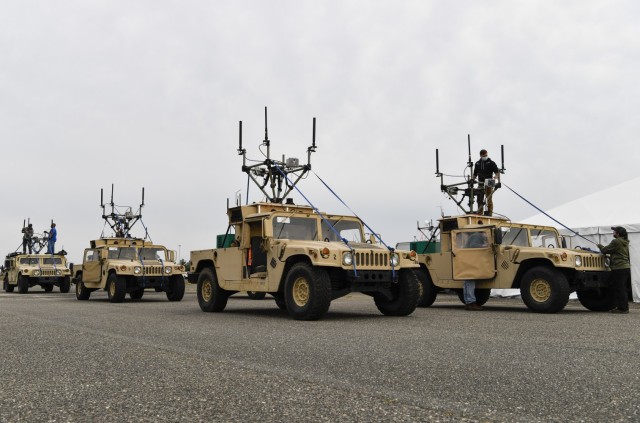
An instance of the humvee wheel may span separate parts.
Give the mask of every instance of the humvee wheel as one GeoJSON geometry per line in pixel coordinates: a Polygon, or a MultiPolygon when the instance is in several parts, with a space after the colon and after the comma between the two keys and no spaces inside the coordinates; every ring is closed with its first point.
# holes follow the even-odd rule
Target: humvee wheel
{"type": "Polygon", "coordinates": [[[374,295],[374,301],[379,311],[388,316],[405,316],[411,314],[417,306],[419,299],[419,281],[415,271],[408,269],[404,269],[400,271],[398,282],[391,287],[393,299],[388,301],[382,294],[374,295]]]}
{"type": "Polygon", "coordinates": [[[27,276],[23,275],[19,275],[18,277],[18,281],[17,285],[18,287],[18,291],[20,294],[24,294],[28,292],[29,285],[28,278],[27,276]]]}
{"type": "Polygon", "coordinates": [[[107,290],[109,301],[113,303],[119,303],[123,301],[125,297],[126,293],[126,284],[125,280],[114,273],[111,273],[107,280],[107,290]]]}
{"type": "Polygon", "coordinates": [[[579,290],[576,291],[580,303],[586,308],[591,311],[610,311],[615,307],[614,300],[614,295],[612,289],[608,288],[599,288],[601,289],[579,290]]]}
{"type": "Polygon", "coordinates": [[[558,270],[554,268],[543,266],[538,266],[530,269],[524,274],[521,283],[521,296],[526,306],[534,312],[553,313],[560,311],[566,306],[569,298],[569,284],[564,274],[558,270]]]}
{"type": "Polygon", "coordinates": [[[14,291],[14,285],[10,285],[6,279],[3,283],[3,287],[5,292],[10,293],[14,291]]]}
{"type": "MultiPolygon", "coordinates": [[[[473,291],[476,298],[476,304],[483,305],[487,302],[490,297],[491,289],[486,289],[477,288],[473,291]]],[[[460,301],[465,305],[464,293],[464,289],[456,289],[456,292],[460,301]]]]}
{"type": "Polygon", "coordinates": [[[92,291],[85,287],[84,283],[80,280],[79,279],[76,283],[75,292],[76,290],[76,298],[79,300],[88,300],[92,291]]]}
{"type": "Polygon", "coordinates": [[[63,278],[63,279],[60,283],[60,284],[59,288],[61,293],[68,293],[70,290],[70,286],[71,284],[69,275],[63,278]]]}
{"type": "Polygon", "coordinates": [[[426,269],[421,268],[415,271],[417,277],[419,281],[420,294],[418,303],[418,307],[427,307],[431,306],[434,302],[437,296],[437,289],[433,283],[429,274],[426,269]]]}
{"type": "Polygon", "coordinates": [[[173,275],[170,279],[169,290],[166,291],[166,295],[169,301],[181,301],[184,295],[185,287],[184,277],[181,275],[173,275]]]}
{"type": "Polygon", "coordinates": [[[331,302],[331,283],[328,275],[324,269],[314,268],[309,264],[300,262],[293,265],[286,276],[285,285],[285,301],[286,309],[293,318],[297,320],[317,320],[328,310],[331,302]]]}
{"type": "Polygon", "coordinates": [[[53,285],[51,284],[45,284],[47,285],[43,285],[43,288],[45,292],[52,292],[53,290],[53,285]]]}
{"type": "Polygon", "coordinates": [[[129,295],[132,300],[139,300],[143,297],[144,293],[144,288],[143,288],[133,291],[130,292],[129,295]]]}
{"type": "Polygon", "coordinates": [[[199,305],[202,311],[207,312],[220,312],[224,310],[228,301],[229,293],[219,286],[215,272],[210,268],[205,268],[199,275],[197,285],[197,296],[199,305]]]}
{"type": "Polygon", "coordinates": [[[257,300],[261,300],[265,298],[267,293],[263,292],[251,291],[247,291],[247,295],[250,299],[257,300]]]}
{"type": "Polygon", "coordinates": [[[286,303],[284,299],[279,297],[274,297],[275,302],[277,306],[280,310],[286,310],[287,308],[286,303]]]}

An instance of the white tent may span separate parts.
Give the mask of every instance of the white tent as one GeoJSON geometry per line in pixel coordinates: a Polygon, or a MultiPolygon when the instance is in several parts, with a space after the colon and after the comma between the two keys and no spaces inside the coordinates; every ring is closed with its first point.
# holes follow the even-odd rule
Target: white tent
{"type": "Polygon", "coordinates": [[[554,226],[567,238],[567,247],[571,248],[580,247],[598,251],[595,243],[606,245],[613,239],[611,226],[621,226],[626,228],[629,236],[633,299],[634,303],[640,301],[640,203],[635,192],[640,186],[640,176],[621,184],[591,194],[546,211],[549,216],[576,232],[579,236],[571,231],[566,229],[542,213],[533,216],[523,221],[524,223],[554,226]]]}

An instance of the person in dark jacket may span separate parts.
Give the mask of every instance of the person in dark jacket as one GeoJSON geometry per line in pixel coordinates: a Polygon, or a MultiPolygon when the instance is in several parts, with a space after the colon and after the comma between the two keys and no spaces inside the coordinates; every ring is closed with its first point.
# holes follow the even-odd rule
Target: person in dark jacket
{"type": "Polygon", "coordinates": [[[495,174],[495,188],[501,188],[500,177],[500,171],[496,163],[489,158],[487,150],[483,149],[480,152],[480,159],[475,163],[473,172],[474,178],[477,178],[479,183],[479,193],[477,197],[478,210],[477,214],[484,214],[491,216],[493,212],[493,201],[492,197],[494,192],[494,186],[488,182],[493,180],[495,174]],[[486,198],[487,213],[484,213],[485,200],[486,198]]]}
{"type": "Polygon", "coordinates": [[[629,243],[626,229],[620,226],[612,227],[614,238],[609,245],[605,246],[598,244],[598,247],[602,253],[610,255],[610,264],[611,272],[609,281],[614,293],[614,300],[615,308],[610,311],[613,313],[629,313],[627,289],[626,288],[630,282],[631,274],[629,252],[629,243]]]}

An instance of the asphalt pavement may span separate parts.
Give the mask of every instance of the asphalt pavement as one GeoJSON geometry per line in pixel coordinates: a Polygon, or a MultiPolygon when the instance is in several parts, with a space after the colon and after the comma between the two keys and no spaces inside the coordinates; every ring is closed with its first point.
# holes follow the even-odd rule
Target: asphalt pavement
{"type": "Polygon", "coordinates": [[[530,313],[519,299],[490,299],[484,312],[465,311],[455,295],[441,295],[433,306],[403,318],[381,316],[370,298],[358,293],[336,300],[320,322],[295,322],[269,298],[253,301],[239,294],[232,297],[223,313],[204,313],[199,309],[193,286],[189,286],[183,302],[169,303],[163,293],[147,292],[142,300],[110,304],[105,293],[93,293],[90,301],[77,301],[74,294],[46,293],[35,287],[27,295],[0,293],[0,346],[2,369],[0,376],[0,422],[107,422],[245,421],[250,422],[550,422],[589,422],[640,421],[640,305],[632,304],[629,315],[590,312],[572,300],[564,311],[551,315],[530,313]]]}

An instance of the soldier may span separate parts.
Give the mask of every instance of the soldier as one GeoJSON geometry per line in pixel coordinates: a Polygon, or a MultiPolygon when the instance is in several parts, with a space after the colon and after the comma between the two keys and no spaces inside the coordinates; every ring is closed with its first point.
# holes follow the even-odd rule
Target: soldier
{"type": "Polygon", "coordinates": [[[629,243],[626,229],[620,226],[612,227],[614,238],[608,246],[597,244],[601,252],[605,254],[610,254],[610,284],[614,293],[614,302],[616,307],[610,311],[613,313],[618,313],[625,314],[629,312],[628,298],[626,288],[631,278],[629,251],[629,243]]]}
{"type": "Polygon", "coordinates": [[[495,188],[499,188],[501,187],[500,178],[500,171],[496,163],[489,158],[487,150],[483,149],[480,152],[480,159],[475,163],[473,174],[475,179],[477,177],[479,184],[479,193],[477,198],[478,208],[477,213],[491,216],[493,211],[493,201],[492,196],[494,191],[494,187],[487,181],[492,180],[495,174],[495,188]],[[487,213],[484,213],[485,197],[487,204],[487,213]]]}
{"type": "Polygon", "coordinates": [[[52,222],[51,225],[51,229],[48,236],[47,254],[52,254],[53,256],[55,249],[55,243],[57,240],[57,235],[56,224],[52,222]]]}
{"type": "Polygon", "coordinates": [[[29,223],[27,227],[23,227],[22,229],[23,237],[23,254],[27,254],[26,253],[28,247],[29,254],[32,254],[32,246],[33,242],[32,240],[34,233],[33,227],[31,223],[29,223]]]}

